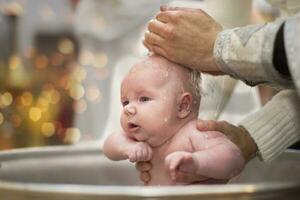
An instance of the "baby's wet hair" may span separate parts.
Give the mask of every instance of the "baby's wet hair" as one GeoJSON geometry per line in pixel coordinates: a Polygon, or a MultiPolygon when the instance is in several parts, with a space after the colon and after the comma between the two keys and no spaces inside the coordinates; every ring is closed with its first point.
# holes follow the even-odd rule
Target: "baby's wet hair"
{"type": "Polygon", "coordinates": [[[193,69],[189,69],[190,77],[189,81],[190,81],[192,91],[193,95],[197,98],[201,98],[202,92],[201,82],[202,82],[201,76],[201,72],[197,70],[193,69]]]}

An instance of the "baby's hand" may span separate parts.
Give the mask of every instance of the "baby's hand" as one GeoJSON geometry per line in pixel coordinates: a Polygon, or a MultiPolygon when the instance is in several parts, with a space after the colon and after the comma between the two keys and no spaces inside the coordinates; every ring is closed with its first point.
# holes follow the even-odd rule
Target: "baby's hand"
{"type": "Polygon", "coordinates": [[[134,145],[130,146],[130,148],[126,151],[126,155],[128,158],[130,162],[148,161],[151,160],[152,156],[152,149],[147,143],[143,142],[136,142],[134,145]]]}
{"type": "Polygon", "coordinates": [[[170,154],[165,158],[165,163],[167,167],[167,168],[170,172],[171,179],[174,180],[176,179],[176,174],[180,171],[192,172],[196,172],[197,169],[193,158],[192,153],[188,152],[181,151],[177,151],[170,154]]]}

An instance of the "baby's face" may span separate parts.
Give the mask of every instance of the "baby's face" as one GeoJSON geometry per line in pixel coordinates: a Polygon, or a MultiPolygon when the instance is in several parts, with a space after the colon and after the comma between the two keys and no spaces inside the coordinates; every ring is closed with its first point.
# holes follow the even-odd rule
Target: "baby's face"
{"type": "Polygon", "coordinates": [[[173,130],[177,122],[177,98],[180,92],[178,86],[171,77],[166,67],[152,66],[140,66],[143,64],[136,64],[122,82],[121,89],[121,102],[123,106],[123,110],[121,116],[121,123],[122,127],[129,137],[138,141],[144,141],[154,147],[159,146],[166,142],[172,136],[173,130]]]}

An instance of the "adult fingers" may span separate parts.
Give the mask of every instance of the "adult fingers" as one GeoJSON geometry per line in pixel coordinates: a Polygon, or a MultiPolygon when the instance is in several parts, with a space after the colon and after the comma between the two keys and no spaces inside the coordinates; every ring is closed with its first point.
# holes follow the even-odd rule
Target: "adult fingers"
{"type": "Polygon", "coordinates": [[[145,34],[145,41],[150,44],[155,45],[162,45],[164,43],[164,39],[159,35],[156,35],[158,34],[152,32],[146,31],[145,34]]]}
{"type": "Polygon", "coordinates": [[[165,37],[170,35],[170,29],[168,24],[162,23],[162,22],[158,20],[152,19],[148,24],[148,30],[153,33],[154,33],[159,36],[163,38],[165,38],[165,37]]]}
{"type": "Polygon", "coordinates": [[[152,169],[152,165],[151,162],[147,161],[148,162],[137,162],[136,165],[135,164],[137,170],[143,172],[150,171],[152,169]]]}
{"type": "Polygon", "coordinates": [[[217,131],[225,133],[224,132],[228,129],[230,128],[228,123],[223,121],[206,120],[198,120],[197,123],[197,129],[201,131],[217,131]]]}
{"type": "Polygon", "coordinates": [[[144,46],[148,49],[149,52],[152,52],[152,45],[148,43],[144,40],[142,42],[144,46]]]}
{"type": "Polygon", "coordinates": [[[168,12],[159,12],[156,16],[155,18],[157,18],[155,19],[163,23],[167,23],[171,21],[172,21],[173,15],[172,13],[168,12]]]}
{"type": "Polygon", "coordinates": [[[152,45],[148,43],[144,40],[143,43],[148,49],[150,49],[148,48],[152,49],[150,51],[154,53],[155,54],[160,55],[164,57],[167,57],[167,54],[165,50],[159,46],[155,45],[152,45]],[[149,48],[148,47],[146,46],[149,46],[149,48]]]}

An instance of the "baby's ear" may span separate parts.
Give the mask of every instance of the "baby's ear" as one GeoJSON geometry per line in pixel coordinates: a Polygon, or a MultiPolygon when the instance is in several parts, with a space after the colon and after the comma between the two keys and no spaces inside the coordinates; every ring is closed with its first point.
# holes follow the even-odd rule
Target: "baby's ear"
{"type": "Polygon", "coordinates": [[[192,107],[192,103],[193,99],[191,93],[187,92],[185,92],[179,97],[178,106],[178,111],[177,116],[180,118],[184,118],[188,116],[191,111],[192,107]]]}

